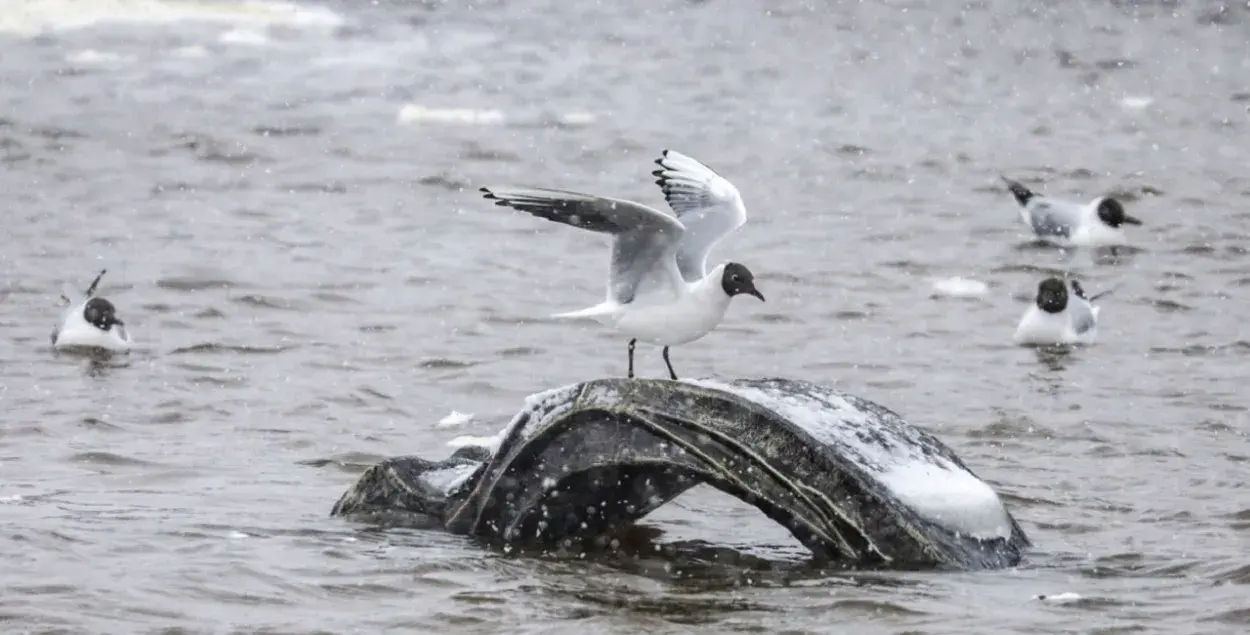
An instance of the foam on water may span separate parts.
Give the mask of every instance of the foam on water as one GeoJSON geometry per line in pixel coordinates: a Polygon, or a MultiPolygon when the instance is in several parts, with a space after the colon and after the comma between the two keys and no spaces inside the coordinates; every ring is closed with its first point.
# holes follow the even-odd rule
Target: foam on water
{"type": "Polygon", "coordinates": [[[924,452],[918,429],[885,425],[875,414],[862,410],[835,394],[826,394],[819,397],[789,393],[781,395],[751,387],[737,386],[714,380],[682,380],[692,384],[735,394],[772,411],[798,426],[818,441],[840,450],[844,459],[855,463],[878,481],[900,501],[923,517],[957,533],[978,538],[1010,537],[1011,525],[1007,513],[995,491],[976,476],[943,457],[924,452]],[[890,436],[887,443],[873,441],[890,436]]]}
{"type": "Polygon", "coordinates": [[[159,24],[198,21],[230,24],[279,25],[301,28],[336,28],[344,22],[339,15],[323,7],[303,6],[294,3],[257,1],[225,2],[170,0],[96,0],[92,2],[77,0],[0,0],[0,32],[29,37],[52,31],[80,29],[108,23],[159,24]]]}

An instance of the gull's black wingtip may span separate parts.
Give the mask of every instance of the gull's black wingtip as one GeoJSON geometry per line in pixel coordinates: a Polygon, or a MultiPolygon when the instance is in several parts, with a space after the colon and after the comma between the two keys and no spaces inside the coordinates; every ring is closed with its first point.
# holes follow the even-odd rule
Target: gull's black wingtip
{"type": "Polygon", "coordinates": [[[92,297],[94,295],[103,276],[107,272],[107,268],[103,268],[97,275],[88,288],[85,295],[88,297],[92,297]]]}
{"type": "Polygon", "coordinates": [[[999,177],[1007,186],[1010,192],[1020,205],[1025,205],[1037,195],[1028,188],[1019,182],[1008,178],[1000,174],[999,177]]]}
{"type": "Polygon", "coordinates": [[[668,200],[672,190],[670,178],[664,174],[664,170],[657,170],[652,172],[652,175],[656,177],[655,183],[662,191],[665,196],[665,199],[668,200]]]}
{"type": "Polygon", "coordinates": [[[666,148],[662,150],[661,157],[655,160],[655,163],[660,166],[660,169],[653,170],[650,174],[656,178],[655,184],[661,188],[667,197],[669,193],[669,184],[670,178],[664,173],[671,168],[664,163],[668,156],[670,150],[666,148]]]}
{"type": "Polygon", "coordinates": [[[479,188],[479,191],[483,192],[483,198],[487,200],[493,201],[496,206],[505,207],[516,209],[512,201],[497,194],[488,186],[479,188]]]}

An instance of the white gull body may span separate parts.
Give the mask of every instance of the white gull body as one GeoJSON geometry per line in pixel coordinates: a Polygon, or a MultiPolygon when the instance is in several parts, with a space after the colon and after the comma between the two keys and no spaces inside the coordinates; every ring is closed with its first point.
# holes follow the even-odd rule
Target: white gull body
{"type": "Polygon", "coordinates": [[[1078,283],[1065,283],[1067,290],[1067,301],[1062,311],[1055,313],[1049,312],[1039,307],[1036,301],[1030,304],[1019,321],[1013,339],[1019,345],[1036,345],[1093,344],[1097,337],[1100,308],[1084,297],[1078,283]]]}

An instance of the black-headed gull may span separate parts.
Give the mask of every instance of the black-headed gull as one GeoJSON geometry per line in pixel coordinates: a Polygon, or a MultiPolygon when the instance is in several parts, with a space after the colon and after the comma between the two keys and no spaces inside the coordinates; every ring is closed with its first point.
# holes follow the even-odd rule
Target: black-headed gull
{"type": "Polygon", "coordinates": [[[1088,298],[1078,281],[1072,279],[1070,286],[1058,277],[1048,277],[1039,283],[1034,301],[1020,319],[1013,339],[1019,345],[1092,344],[1096,339],[1100,307],[1093,305],[1094,301],[1110,293],[1106,291],[1088,298]]]}
{"type": "Polygon", "coordinates": [[[669,347],[695,341],[714,329],[722,320],[733,297],[744,294],[765,298],[755,287],[752,271],[738,262],[726,262],[706,272],[707,253],[718,241],[744,224],[747,216],[740,194],[732,184],[701,163],[676,151],[666,150],[656,162],[661,168],[653,173],[676,217],[632,201],[552,189],[517,186],[482,187],[486,199],[545,219],[613,236],[605,302],[594,306],[552,316],[562,318],[591,318],[629,336],[629,377],[633,377],[634,348],[638,340],[663,346],[663,357],[672,379],[678,379],[669,359],[669,347]]]}
{"type": "Polygon", "coordinates": [[[114,306],[109,300],[95,295],[102,276],[107,272],[106,268],[98,274],[84,294],[79,293],[68,285],[64,286],[61,297],[68,305],[59,324],[54,329],[51,336],[52,345],[56,350],[75,349],[100,349],[110,352],[127,352],[131,348],[132,340],[114,306]]]}
{"type": "Polygon", "coordinates": [[[1037,238],[1061,247],[1083,246],[1088,247],[1126,245],[1128,241],[1122,225],[1142,225],[1142,221],[1126,213],[1121,202],[1111,196],[1100,196],[1087,203],[1082,203],[1052,198],[1034,192],[1017,181],[1001,176],[1019,206],[1022,220],[1028,224],[1037,238]]]}

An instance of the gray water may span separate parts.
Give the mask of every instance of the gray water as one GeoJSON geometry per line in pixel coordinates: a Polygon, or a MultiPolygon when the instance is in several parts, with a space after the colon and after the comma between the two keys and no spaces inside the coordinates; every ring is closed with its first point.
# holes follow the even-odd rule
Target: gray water
{"type": "MultiPolygon", "coordinates": [[[[1250,12],[1214,2],[631,2],[345,3],[266,24],[254,5],[113,1],[0,3],[0,187],[4,200],[0,300],[0,629],[7,633],[1244,633],[1250,623],[1250,401],[1245,392],[1250,300],[1250,12]],[[939,436],[1000,491],[1037,546],[1018,569],[994,572],[841,574],[809,570],[795,541],[752,508],[700,487],[647,520],[639,557],[590,561],[506,557],[449,534],[372,527],[327,517],[331,504],[368,464],[399,453],[444,457],[454,436],[494,434],[534,391],[625,371],[625,341],[605,328],[546,318],[601,299],[605,240],[493,206],[475,190],[485,183],[519,183],[605,193],[664,206],[649,171],[664,147],[697,156],[738,185],[751,220],[712,255],[751,266],[768,301],[736,300],[721,329],[672,353],[679,375],[732,377],[787,376],[832,385],[886,405],[939,436]],[[1054,194],[1082,199],[1117,191],[1145,225],[1129,231],[1138,248],[1114,256],[1031,247],[998,173],[1054,194]],[[1041,277],[1069,267],[1092,293],[1111,288],[1097,345],[1059,356],[1011,346],[1010,335],[1041,277]],[[104,287],[140,344],[130,356],[104,364],[51,352],[61,283],[82,288],[105,266],[104,287]],[[990,284],[981,298],[933,297],[933,282],[961,275],[990,284]],[[398,117],[406,105],[487,112],[456,121],[398,117]],[[477,415],[464,427],[435,426],[452,409],[477,415]]],[[[640,373],[665,377],[658,349],[639,345],[640,373]]]]}

